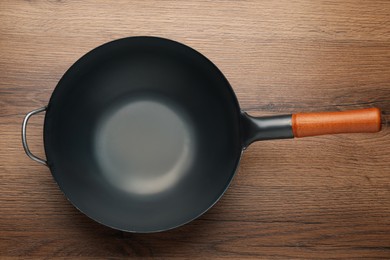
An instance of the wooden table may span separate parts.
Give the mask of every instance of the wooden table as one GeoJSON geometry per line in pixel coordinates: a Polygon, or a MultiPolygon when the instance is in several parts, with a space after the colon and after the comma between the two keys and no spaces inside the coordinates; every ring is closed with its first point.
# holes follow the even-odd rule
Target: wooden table
{"type": "MultiPolygon", "coordinates": [[[[390,258],[390,135],[389,122],[379,134],[354,134],[259,142],[251,146],[244,154],[240,168],[229,190],[218,204],[198,220],[172,231],[153,234],[130,234],[112,230],[92,221],[76,210],[61,193],[47,168],[26,158],[21,143],[20,132],[23,116],[29,111],[47,104],[52,91],[68,67],[87,51],[110,40],[134,35],[155,35],[180,41],[202,52],[220,67],[233,86],[243,109],[254,115],[270,115],[309,111],[324,111],[379,107],[383,110],[385,121],[390,122],[390,1],[117,1],[3,1],[0,7],[0,257],[97,257],[136,256],[206,258],[228,257],[269,258],[390,258]]],[[[44,157],[42,139],[42,115],[32,119],[28,129],[31,150],[44,157]]]]}

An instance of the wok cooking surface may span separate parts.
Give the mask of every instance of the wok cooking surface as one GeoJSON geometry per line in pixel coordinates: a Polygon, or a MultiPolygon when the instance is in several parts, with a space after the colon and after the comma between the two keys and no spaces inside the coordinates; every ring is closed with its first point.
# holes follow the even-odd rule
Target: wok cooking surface
{"type": "Polygon", "coordinates": [[[187,177],[195,158],[197,141],[194,127],[189,118],[180,107],[174,107],[173,102],[162,98],[158,99],[143,98],[139,99],[133,99],[110,110],[101,119],[95,135],[95,142],[96,160],[100,166],[100,170],[111,184],[135,196],[153,195],[168,191],[180,182],[183,178],[187,177]]]}

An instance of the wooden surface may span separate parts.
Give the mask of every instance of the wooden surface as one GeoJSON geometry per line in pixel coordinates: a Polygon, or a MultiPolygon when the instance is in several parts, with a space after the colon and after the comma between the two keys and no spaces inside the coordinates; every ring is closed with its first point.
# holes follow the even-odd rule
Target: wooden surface
{"type": "MultiPolygon", "coordinates": [[[[383,110],[385,121],[390,122],[390,1],[126,1],[2,1],[0,5],[0,257],[48,257],[110,257],[133,256],[208,258],[226,257],[237,258],[365,258],[390,258],[390,136],[389,123],[379,134],[360,134],[314,137],[292,140],[265,141],[253,144],[244,154],[239,170],[229,190],[218,204],[198,220],[173,231],[154,234],[129,234],[109,229],[90,220],[70,205],[54,182],[48,169],[26,157],[21,146],[20,130],[23,116],[29,111],[47,104],[52,91],[67,68],[82,55],[93,48],[108,41],[126,36],[151,35],[166,37],[188,44],[209,57],[225,74],[234,88],[243,109],[254,115],[266,115],[379,107],[383,110]]],[[[32,119],[28,129],[31,149],[43,157],[42,132],[42,115],[32,119]]]]}

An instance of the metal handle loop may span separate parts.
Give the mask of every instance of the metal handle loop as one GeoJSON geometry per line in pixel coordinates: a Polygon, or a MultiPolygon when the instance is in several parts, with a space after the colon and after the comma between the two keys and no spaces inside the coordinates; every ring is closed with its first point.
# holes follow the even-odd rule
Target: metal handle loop
{"type": "Polygon", "coordinates": [[[42,164],[46,166],[48,165],[46,160],[40,158],[31,153],[31,152],[29,149],[27,142],[26,134],[27,124],[30,117],[41,112],[46,111],[47,107],[47,106],[40,108],[32,111],[28,113],[25,117],[23,121],[22,128],[22,141],[23,147],[27,156],[33,160],[42,164]]]}

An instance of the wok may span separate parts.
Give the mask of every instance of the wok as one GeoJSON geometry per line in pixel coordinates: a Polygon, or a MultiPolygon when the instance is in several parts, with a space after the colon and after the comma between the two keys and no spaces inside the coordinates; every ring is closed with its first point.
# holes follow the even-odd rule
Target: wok
{"type": "Polygon", "coordinates": [[[59,82],[46,106],[28,113],[23,121],[22,138],[24,149],[30,158],[49,167],[54,179],[70,202],[89,217],[107,226],[120,230],[134,232],[153,232],[167,230],[184,224],[200,216],[214,205],[224,193],[235,174],[242,153],[253,141],[341,133],[364,132],[376,132],[380,130],[380,111],[376,108],[339,112],[303,113],[266,117],[253,117],[242,111],[231,86],[219,69],[203,55],[189,47],[171,40],[154,37],[130,37],[107,43],[89,52],[72,65],[59,82]],[[26,134],[27,123],[31,116],[44,111],[45,115],[43,136],[46,160],[39,158],[31,153],[27,145],[26,134]]]}

